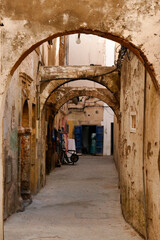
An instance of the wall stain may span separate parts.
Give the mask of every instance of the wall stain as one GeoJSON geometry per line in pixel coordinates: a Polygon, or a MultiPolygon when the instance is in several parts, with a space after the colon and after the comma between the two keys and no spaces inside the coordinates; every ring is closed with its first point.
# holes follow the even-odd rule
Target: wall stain
{"type": "Polygon", "coordinates": [[[148,142],[147,151],[147,156],[148,160],[153,154],[153,151],[151,151],[152,147],[151,149],[151,142],[148,142]]]}
{"type": "Polygon", "coordinates": [[[16,153],[17,153],[18,149],[18,139],[17,128],[14,128],[12,132],[11,131],[10,140],[10,146],[12,150],[16,153]]]}

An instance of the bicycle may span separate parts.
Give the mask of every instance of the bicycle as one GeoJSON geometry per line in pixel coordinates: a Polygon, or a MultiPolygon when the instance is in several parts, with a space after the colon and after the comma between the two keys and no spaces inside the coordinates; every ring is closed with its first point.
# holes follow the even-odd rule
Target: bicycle
{"type": "Polygon", "coordinates": [[[74,163],[75,163],[79,160],[79,156],[77,155],[75,150],[68,150],[66,153],[66,149],[62,149],[61,154],[61,163],[64,164],[70,164],[74,165],[74,163]]]}

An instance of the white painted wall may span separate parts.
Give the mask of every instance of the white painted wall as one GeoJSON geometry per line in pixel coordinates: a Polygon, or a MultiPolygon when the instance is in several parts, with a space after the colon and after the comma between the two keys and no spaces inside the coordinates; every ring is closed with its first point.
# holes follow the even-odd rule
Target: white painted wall
{"type": "Polygon", "coordinates": [[[77,42],[78,34],[74,34],[69,36],[69,65],[88,65],[92,64],[106,66],[112,66],[114,65],[115,55],[115,42],[104,38],[100,37],[94,35],[80,34],[80,44],[77,44],[77,42]]]}
{"type": "Polygon", "coordinates": [[[69,36],[69,65],[88,65],[92,64],[105,66],[106,58],[106,39],[94,35],[90,35],[82,34],[80,36],[80,44],[78,44],[76,43],[78,36],[78,34],[74,34],[69,36]]]}
{"type": "Polygon", "coordinates": [[[111,123],[114,122],[114,113],[110,107],[105,103],[104,104],[103,120],[104,121],[100,124],[104,126],[104,133],[103,150],[103,155],[110,155],[111,153],[111,123]]]}
{"type": "Polygon", "coordinates": [[[112,66],[114,65],[115,57],[115,42],[111,40],[106,39],[106,66],[110,67],[108,66],[112,66]]]}

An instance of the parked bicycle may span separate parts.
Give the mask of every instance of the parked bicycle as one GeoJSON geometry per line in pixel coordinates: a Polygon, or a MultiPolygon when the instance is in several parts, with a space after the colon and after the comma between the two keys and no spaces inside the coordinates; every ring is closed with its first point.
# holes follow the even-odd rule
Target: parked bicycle
{"type": "Polygon", "coordinates": [[[64,164],[70,164],[74,165],[74,163],[75,163],[79,160],[79,156],[77,155],[75,150],[68,150],[66,153],[66,149],[62,149],[61,154],[61,163],[64,164]]]}

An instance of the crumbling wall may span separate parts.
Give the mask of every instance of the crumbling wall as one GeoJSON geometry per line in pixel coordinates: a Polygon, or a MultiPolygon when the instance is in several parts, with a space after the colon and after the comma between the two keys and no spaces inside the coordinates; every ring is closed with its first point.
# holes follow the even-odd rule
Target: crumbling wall
{"type": "Polygon", "coordinates": [[[146,62],[149,71],[153,73],[153,68],[155,69],[157,80],[160,76],[159,67],[159,61],[158,57],[159,51],[159,25],[158,21],[160,14],[160,4],[157,0],[153,0],[145,2],[141,0],[137,1],[128,0],[127,2],[117,0],[113,2],[112,0],[103,1],[91,0],[93,1],[87,0],[85,3],[81,0],[74,4],[70,0],[66,1],[57,1],[56,6],[51,0],[44,0],[43,2],[33,1],[28,2],[24,1],[20,5],[18,0],[14,0],[12,4],[9,0],[5,0],[2,5],[1,24],[3,31],[2,37],[4,38],[3,45],[5,55],[2,61],[5,61],[6,65],[3,70],[4,77],[9,74],[11,68],[14,71],[24,57],[42,42],[49,39],[53,36],[63,35],[63,33],[74,33],[79,32],[92,34],[96,34],[103,37],[104,36],[121,43],[125,45],[146,62]],[[151,62],[154,66],[149,66],[151,62]],[[151,48],[151,52],[147,50],[151,48]]]}
{"type": "Polygon", "coordinates": [[[148,231],[149,239],[153,239],[158,240],[160,239],[160,227],[159,229],[160,221],[160,214],[159,216],[160,210],[160,96],[157,92],[154,86],[148,73],[147,72],[146,81],[146,104],[145,119],[146,117],[145,124],[145,164],[146,186],[146,203],[147,227],[148,231]]]}
{"type": "MultiPolygon", "coordinates": [[[[5,168],[4,177],[5,181],[4,182],[4,195],[5,193],[4,202],[4,218],[6,218],[17,210],[22,208],[20,196],[20,184],[19,180],[20,170],[19,166],[20,162],[19,156],[21,149],[18,134],[18,130],[22,123],[22,113],[24,98],[22,95],[22,90],[27,96],[27,89],[22,88],[22,75],[19,73],[25,72],[24,77],[28,75],[35,79],[36,79],[37,69],[38,57],[36,52],[34,52],[28,56],[15,72],[10,82],[6,98],[5,105],[5,109],[3,121],[3,135],[4,157],[5,168]]],[[[29,101],[29,124],[31,127],[32,119],[32,102],[36,103],[35,102],[35,83],[32,82],[30,89],[31,90],[30,94],[31,98],[29,101]]]]}
{"type": "Polygon", "coordinates": [[[15,73],[10,83],[10,86],[6,100],[5,108],[5,112],[3,120],[3,130],[4,158],[4,164],[5,162],[4,171],[5,169],[4,176],[4,218],[6,218],[10,215],[17,209],[18,195],[18,170],[17,166],[18,158],[18,136],[19,114],[18,103],[19,91],[19,87],[18,89],[19,81],[19,77],[18,72],[15,72],[15,73]]]}
{"type": "Polygon", "coordinates": [[[125,218],[137,231],[143,235],[145,235],[145,224],[144,203],[144,199],[143,176],[142,172],[143,170],[143,132],[144,98],[144,89],[145,69],[144,67],[134,54],[130,52],[129,57],[127,56],[125,57],[121,71],[121,92],[120,109],[121,115],[120,138],[120,181],[121,197],[122,211],[125,218]]]}
{"type": "MultiPolygon", "coordinates": [[[[153,239],[157,240],[160,239],[160,232],[159,227],[160,221],[159,217],[160,207],[159,205],[160,201],[159,188],[160,190],[160,97],[153,83],[149,74],[137,58],[131,52],[129,58],[126,55],[121,72],[121,105],[120,110],[121,114],[120,137],[120,157],[117,163],[120,170],[120,178],[121,196],[122,210],[125,218],[138,232],[144,236],[147,234],[149,239],[153,239]],[[134,126],[132,121],[135,121],[135,129],[134,126]],[[146,219],[146,225],[145,222],[145,217],[146,219]]],[[[114,157],[117,158],[117,150],[114,157]]]]}

